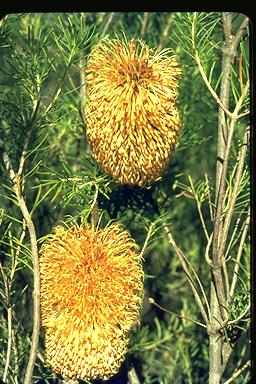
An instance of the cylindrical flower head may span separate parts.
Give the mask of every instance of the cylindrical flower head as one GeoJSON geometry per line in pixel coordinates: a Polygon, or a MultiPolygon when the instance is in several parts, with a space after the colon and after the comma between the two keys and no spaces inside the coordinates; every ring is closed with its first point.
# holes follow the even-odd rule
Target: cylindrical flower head
{"type": "Polygon", "coordinates": [[[102,167],[104,171],[112,175],[113,179],[123,184],[144,186],[160,179],[170,160],[180,128],[180,122],[177,108],[175,102],[178,95],[177,81],[181,72],[174,56],[169,56],[170,49],[155,54],[144,42],[132,40],[128,42],[124,42],[117,39],[110,40],[106,39],[93,50],[89,56],[86,72],[87,94],[87,101],[85,112],[87,123],[87,137],[94,156],[102,167]]]}
{"type": "Polygon", "coordinates": [[[127,348],[129,331],[138,318],[143,296],[143,272],[141,264],[141,257],[134,251],[135,243],[127,232],[123,230],[118,224],[114,223],[103,229],[95,229],[89,226],[81,227],[76,225],[69,228],[58,226],[42,247],[40,260],[41,282],[41,300],[42,322],[45,332],[46,359],[56,373],[60,373],[64,378],[88,380],[99,379],[107,379],[118,372],[121,364],[124,360],[127,348]]]}

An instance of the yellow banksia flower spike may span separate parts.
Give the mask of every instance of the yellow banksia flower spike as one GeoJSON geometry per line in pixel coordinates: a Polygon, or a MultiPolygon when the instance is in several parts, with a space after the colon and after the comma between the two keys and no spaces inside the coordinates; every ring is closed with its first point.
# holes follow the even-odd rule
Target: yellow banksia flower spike
{"type": "Polygon", "coordinates": [[[152,183],[159,179],[168,165],[173,152],[180,129],[180,121],[176,101],[178,94],[178,86],[177,82],[181,71],[174,56],[170,56],[170,48],[157,53],[150,49],[145,42],[134,39],[128,42],[117,39],[105,39],[93,49],[89,56],[86,70],[87,100],[85,111],[87,126],[87,137],[94,156],[105,172],[109,173],[117,181],[123,184],[144,186],[152,183]]]}
{"type": "Polygon", "coordinates": [[[141,264],[141,256],[135,252],[135,243],[128,233],[118,223],[113,223],[102,229],[97,229],[90,225],[82,226],[74,225],[68,228],[57,226],[41,248],[40,264],[41,282],[41,301],[42,325],[45,330],[45,339],[46,359],[56,373],[61,374],[63,378],[88,380],[99,379],[107,379],[117,373],[126,355],[130,328],[139,318],[139,312],[143,298],[143,272],[141,264]]]}

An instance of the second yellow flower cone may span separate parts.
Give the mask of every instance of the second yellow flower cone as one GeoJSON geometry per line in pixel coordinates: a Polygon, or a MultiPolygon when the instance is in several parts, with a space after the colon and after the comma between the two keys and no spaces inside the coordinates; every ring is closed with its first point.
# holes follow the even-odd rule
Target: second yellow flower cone
{"type": "Polygon", "coordinates": [[[105,172],[109,173],[115,180],[123,184],[143,186],[150,184],[159,179],[167,167],[173,152],[180,128],[180,121],[178,111],[175,104],[178,93],[177,81],[181,71],[174,56],[169,56],[169,49],[158,53],[153,52],[144,42],[132,40],[128,43],[117,39],[105,39],[90,54],[86,71],[87,97],[85,112],[87,123],[87,137],[92,149],[93,154],[105,172]]]}
{"type": "Polygon", "coordinates": [[[135,252],[135,243],[128,233],[116,222],[103,229],[96,229],[88,225],[83,227],[76,225],[69,228],[58,226],[42,247],[40,260],[41,282],[41,300],[42,324],[45,330],[45,344],[47,361],[57,373],[61,374],[64,378],[85,380],[100,379],[107,379],[116,374],[125,358],[129,337],[129,332],[133,324],[138,320],[143,298],[143,273],[140,255],[135,252]]]}

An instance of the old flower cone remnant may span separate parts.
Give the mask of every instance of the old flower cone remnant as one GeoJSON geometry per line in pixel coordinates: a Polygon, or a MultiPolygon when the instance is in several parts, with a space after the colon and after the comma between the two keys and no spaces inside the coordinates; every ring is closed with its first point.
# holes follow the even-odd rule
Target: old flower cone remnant
{"type": "Polygon", "coordinates": [[[95,157],[105,171],[112,175],[113,179],[123,184],[145,186],[159,179],[166,168],[172,155],[180,128],[180,122],[177,108],[175,104],[178,93],[177,81],[181,71],[174,56],[169,56],[170,49],[166,49],[156,54],[142,41],[131,40],[130,42],[125,42],[118,39],[105,39],[90,54],[86,71],[87,95],[87,103],[85,109],[85,114],[87,122],[87,137],[95,157]]]}
{"type": "Polygon", "coordinates": [[[46,358],[49,364],[53,367],[54,371],[61,374],[64,378],[88,380],[97,379],[107,379],[117,373],[124,359],[128,342],[128,334],[133,324],[138,318],[143,296],[143,271],[141,265],[141,258],[134,250],[135,244],[127,232],[122,229],[119,224],[113,223],[103,229],[98,229],[88,226],[80,227],[76,225],[69,228],[58,226],[42,247],[40,260],[42,292],[41,297],[42,324],[45,329],[46,358]]]}

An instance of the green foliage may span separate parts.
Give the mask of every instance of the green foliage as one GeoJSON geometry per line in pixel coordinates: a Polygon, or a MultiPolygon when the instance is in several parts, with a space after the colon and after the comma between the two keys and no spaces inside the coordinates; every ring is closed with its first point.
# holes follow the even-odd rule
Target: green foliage
{"type": "Polygon", "coordinates": [[[94,207],[99,194],[100,194],[107,198],[110,191],[109,185],[111,181],[108,175],[102,173],[97,164],[93,159],[89,157],[81,160],[81,170],[75,172],[70,169],[67,163],[60,159],[60,169],[57,173],[55,169],[48,169],[46,166],[46,170],[38,172],[41,183],[35,187],[38,191],[38,196],[35,208],[49,196],[52,205],[56,200],[63,207],[72,207],[72,220],[76,221],[78,217],[86,221],[91,212],[94,207]]]}
{"type": "MultiPolygon", "coordinates": [[[[207,13],[203,12],[183,13],[178,12],[175,20],[177,29],[174,33],[174,37],[176,41],[182,43],[184,51],[193,58],[195,54],[195,50],[199,49],[200,55],[207,62],[212,61],[216,54],[216,49],[220,49],[220,42],[219,38],[221,19],[221,14],[216,12],[207,13]]],[[[213,72],[212,67],[211,68],[211,72],[213,72]]]]}
{"type": "MultiPolygon", "coordinates": [[[[221,63],[223,39],[222,18],[219,12],[204,13],[130,12],[122,13],[92,12],[88,13],[33,13],[8,15],[0,21],[0,47],[2,58],[0,73],[0,139],[4,142],[0,146],[0,273],[0,380],[4,375],[8,345],[11,339],[10,362],[8,373],[8,383],[20,383],[24,374],[29,354],[33,315],[32,311],[33,271],[29,232],[19,207],[3,154],[7,152],[15,172],[21,171],[21,188],[36,229],[38,247],[60,221],[91,221],[95,213],[101,217],[100,226],[113,219],[120,221],[135,239],[143,255],[145,276],[145,297],[140,328],[132,330],[127,362],[133,364],[142,384],[186,383],[197,384],[206,383],[208,379],[208,352],[209,344],[207,330],[192,321],[202,322],[194,297],[183,269],[166,235],[165,227],[171,228],[175,239],[203,284],[207,298],[210,293],[211,271],[207,262],[206,248],[213,231],[216,206],[215,193],[218,117],[218,106],[206,86],[195,59],[199,54],[203,69],[214,92],[219,93],[222,76],[221,63]],[[162,180],[149,188],[133,188],[117,184],[101,170],[93,158],[86,137],[86,128],[81,115],[84,99],[84,78],[83,73],[90,50],[103,36],[113,37],[125,33],[127,38],[143,38],[153,49],[171,48],[178,57],[182,68],[182,75],[179,85],[180,94],[177,102],[182,122],[182,132],[174,155],[162,180]],[[11,316],[12,337],[8,329],[8,312],[11,316]],[[149,297],[163,308],[151,304],[149,297]]],[[[227,271],[227,285],[232,283],[234,267],[238,265],[238,282],[228,310],[232,330],[239,329],[242,335],[238,342],[233,343],[232,359],[224,378],[230,377],[238,365],[243,365],[248,355],[248,317],[238,319],[249,307],[250,254],[249,235],[245,236],[240,259],[238,255],[249,205],[249,160],[247,155],[240,181],[225,252],[227,271]]],[[[248,122],[249,96],[246,96],[240,112],[245,115],[238,121],[235,129],[227,175],[222,220],[227,217],[233,194],[241,144],[248,122]]],[[[241,95],[249,75],[248,33],[245,35],[238,48],[231,74],[231,111],[241,95]]],[[[44,342],[42,333],[33,379],[35,383],[61,383],[60,377],[52,372],[44,359],[44,342]]],[[[240,25],[243,15],[233,14],[234,29],[240,25]]],[[[248,376],[245,371],[236,382],[243,384],[248,376]]],[[[125,378],[112,378],[110,382],[127,382],[127,373],[125,378]]],[[[230,328],[226,328],[226,338],[230,341],[230,328]]]]}

